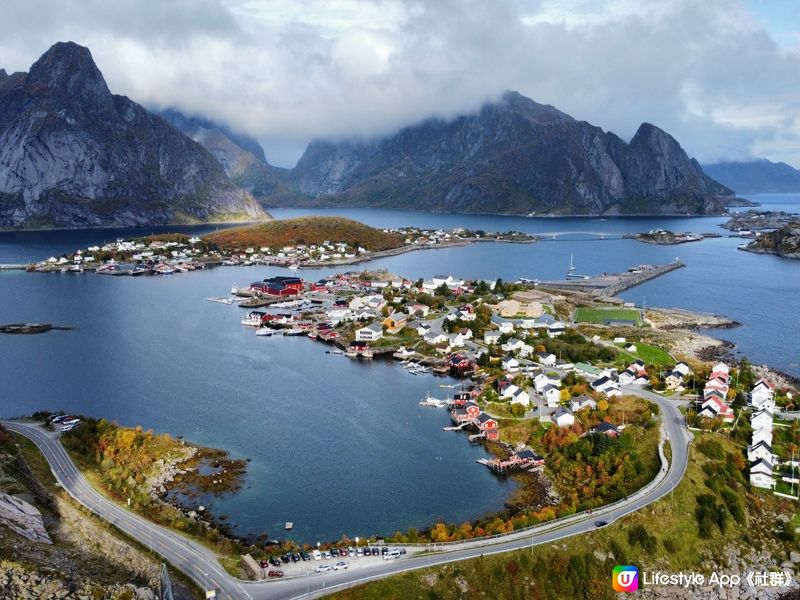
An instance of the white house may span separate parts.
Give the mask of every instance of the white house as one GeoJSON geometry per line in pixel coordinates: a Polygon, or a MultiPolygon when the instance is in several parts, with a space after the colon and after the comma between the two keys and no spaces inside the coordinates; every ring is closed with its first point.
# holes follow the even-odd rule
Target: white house
{"type": "Polygon", "coordinates": [[[764,442],[771,446],[772,445],[773,435],[771,428],[765,428],[763,429],[758,429],[753,431],[751,444],[754,446],[761,442],[764,442]]]}
{"type": "Polygon", "coordinates": [[[730,373],[730,369],[728,365],[722,362],[715,364],[712,370],[712,373],[718,372],[723,373],[729,374],[730,373]]]}
{"type": "Polygon", "coordinates": [[[751,463],[760,459],[764,459],[771,463],[775,462],[775,457],[772,452],[771,445],[762,440],[757,443],[750,446],[747,450],[747,455],[748,459],[751,463]]]}
{"type": "Polygon", "coordinates": [[[575,421],[575,418],[571,411],[565,408],[559,408],[553,413],[552,418],[555,425],[559,427],[569,427],[573,425],[575,421]]]}
{"type": "Polygon", "coordinates": [[[534,348],[531,346],[527,344],[523,344],[523,346],[519,348],[518,353],[519,356],[525,358],[529,357],[534,352],[534,348]]]}
{"type": "Polygon", "coordinates": [[[554,385],[548,384],[544,388],[541,392],[547,403],[547,407],[559,407],[561,398],[560,389],[554,385]]]}
{"type": "Polygon", "coordinates": [[[505,342],[501,347],[502,351],[509,352],[516,351],[520,349],[525,346],[525,342],[516,338],[511,338],[505,342]]]}
{"type": "Polygon", "coordinates": [[[425,335],[431,331],[431,326],[426,323],[422,322],[417,324],[416,329],[417,334],[421,337],[425,336],[425,335]]]}
{"type": "Polygon", "coordinates": [[[548,326],[548,337],[553,338],[562,335],[566,329],[566,325],[562,322],[556,321],[548,326]]]}
{"type": "Polygon", "coordinates": [[[373,323],[371,324],[359,329],[355,331],[357,341],[375,342],[383,336],[383,330],[381,324],[377,323],[373,323]]]}
{"type": "Polygon", "coordinates": [[[556,362],[556,357],[554,354],[546,352],[538,352],[536,355],[536,360],[541,364],[548,366],[555,366],[556,362]]]}
{"type": "Polygon", "coordinates": [[[486,345],[493,345],[499,343],[502,334],[498,331],[485,331],[483,340],[486,345]]]}
{"type": "Polygon", "coordinates": [[[502,334],[508,334],[514,332],[514,324],[512,321],[496,316],[491,317],[491,321],[498,329],[502,334]]]}
{"type": "Polygon", "coordinates": [[[768,409],[761,409],[752,414],[751,419],[751,426],[754,430],[767,428],[772,430],[773,422],[773,413],[768,409]]]}
{"type": "Polygon", "coordinates": [[[427,344],[432,345],[438,345],[449,341],[449,337],[442,332],[432,331],[432,330],[427,332],[423,335],[423,339],[427,344]]]}
{"type": "Polygon", "coordinates": [[[505,372],[510,373],[514,373],[518,372],[520,367],[519,363],[514,357],[507,356],[502,359],[502,367],[505,372]]]}
{"type": "Polygon", "coordinates": [[[550,376],[544,373],[540,373],[535,377],[533,381],[535,390],[539,393],[543,393],[545,386],[550,385],[557,387],[561,387],[561,382],[559,378],[550,376]]]}
{"type": "Polygon", "coordinates": [[[408,306],[409,314],[417,316],[426,317],[429,313],[430,309],[427,305],[418,302],[412,304],[408,306]]]}
{"type": "Polygon", "coordinates": [[[688,376],[691,372],[690,367],[686,363],[681,361],[674,366],[673,371],[680,373],[684,377],[688,376]]]}
{"type": "Polygon", "coordinates": [[[511,404],[520,404],[526,407],[530,405],[530,397],[528,393],[515,385],[510,385],[503,390],[502,397],[510,401],[511,404]]]}
{"type": "Polygon", "coordinates": [[[625,347],[625,350],[631,353],[635,353],[637,352],[637,348],[636,345],[632,344],[630,344],[625,347]]]}
{"type": "Polygon", "coordinates": [[[592,409],[592,410],[597,408],[597,403],[593,399],[586,396],[581,396],[570,399],[570,408],[573,413],[586,409],[592,409]]]}
{"type": "Polygon", "coordinates": [[[766,489],[772,489],[776,486],[776,481],[772,474],[773,472],[773,465],[768,461],[763,459],[759,459],[750,464],[750,482],[751,486],[766,489]]]}
{"type": "Polygon", "coordinates": [[[774,385],[763,379],[759,379],[754,386],[750,394],[750,404],[759,408],[765,403],[769,401],[773,401],[774,395],[774,385]]]}
{"type": "Polygon", "coordinates": [[[611,379],[607,376],[602,376],[591,383],[591,387],[597,391],[602,393],[609,397],[621,395],[618,385],[611,379]]]}

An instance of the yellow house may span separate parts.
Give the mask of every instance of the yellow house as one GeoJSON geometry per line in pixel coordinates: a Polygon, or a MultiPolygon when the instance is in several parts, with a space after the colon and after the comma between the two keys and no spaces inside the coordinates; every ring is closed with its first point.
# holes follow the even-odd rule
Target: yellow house
{"type": "Polygon", "coordinates": [[[382,322],[383,326],[386,327],[387,333],[395,334],[404,329],[407,323],[407,314],[394,312],[382,322]]]}

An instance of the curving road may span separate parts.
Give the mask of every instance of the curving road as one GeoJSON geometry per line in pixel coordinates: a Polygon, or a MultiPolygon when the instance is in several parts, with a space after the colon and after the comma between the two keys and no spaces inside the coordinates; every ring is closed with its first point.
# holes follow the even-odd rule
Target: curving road
{"type": "MultiPolygon", "coordinates": [[[[671,442],[672,461],[667,470],[663,467],[652,483],[622,501],[587,514],[577,515],[528,530],[515,532],[487,540],[475,540],[435,546],[436,553],[423,553],[428,547],[409,547],[409,554],[398,560],[383,561],[378,558],[350,559],[351,568],[344,571],[317,574],[312,571],[304,576],[271,581],[251,582],[236,579],[222,569],[212,551],[172,530],[156,525],[108,500],[94,489],[78,470],[58,440],[58,434],[48,432],[35,423],[3,421],[5,427],[32,440],[42,451],[59,483],[74,499],[142,544],[151,548],[178,569],[202,586],[217,590],[217,597],[230,600],[295,599],[306,597],[320,597],[337,590],[406,571],[525,548],[554,541],[594,530],[596,521],[601,520],[610,523],[655,501],[669,493],[681,481],[686,468],[691,437],[677,403],[640,388],[623,386],[624,393],[644,397],[660,406],[662,419],[662,438],[671,442]]],[[[310,569],[319,564],[313,561],[304,565],[310,569]]]]}

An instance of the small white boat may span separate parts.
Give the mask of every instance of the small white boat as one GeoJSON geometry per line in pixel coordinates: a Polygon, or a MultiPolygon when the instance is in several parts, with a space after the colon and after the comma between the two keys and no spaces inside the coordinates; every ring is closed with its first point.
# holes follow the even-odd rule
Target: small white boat
{"type": "Polygon", "coordinates": [[[231,294],[234,295],[238,293],[238,288],[236,284],[234,283],[231,289],[231,294]]]}
{"type": "Polygon", "coordinates": [[[425,406],[441,408],[446,406],[447,402],[443,400],[435,398],[428,394],[418,403],[422,406],[425,406]]]}
{"type": "Polygon", "coordinates": [[[288,267],[288,269],[292,270],[296,270],[300,267],[296,264],[290,264],[288,267]]]}
{"type": "Polygon", "coordinates": [[[440,384],[439,388],[445,388],[452,389],[457,387],[456,385],[448,384],[440,384]]]}
{"type": "Polygon", "coordinates": [[[265,327],[260,328],[256,330],[256,335],[259,336],[271,336],[275,333],[274,332],[273,330],[265,327]]]}
{"type": "Polygon", "coordinates": [[[265,313],[258,311],[254,311],[250,313],[241,321],[242,325],[256,327],[260,327],[262,323],[262,318],[265,313]]]}

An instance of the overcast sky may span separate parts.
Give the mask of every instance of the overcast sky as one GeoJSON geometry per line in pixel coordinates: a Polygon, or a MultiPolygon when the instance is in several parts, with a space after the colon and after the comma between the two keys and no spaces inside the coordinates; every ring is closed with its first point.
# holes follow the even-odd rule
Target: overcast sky
{"type": "Polygon", "coordinates": [[[3,35],[0,41],[0,66],[9,71],[26,70],[53,42],[69,40],[88,46],[112,89],[150,107],[174,107],[221,121],[260,139],[272,164],[292,166],[310,139],[381,135],[430,116],[450,117],[474,109],[509,88],[629,139],[643,120],[653,123],[673,134],[701,162],[760,157],[800,164],[800,2],[775,0],[538,0],[444,0],[414,1],[392,0],[151,0],[6,0],[3,4],[3,35]]]}

